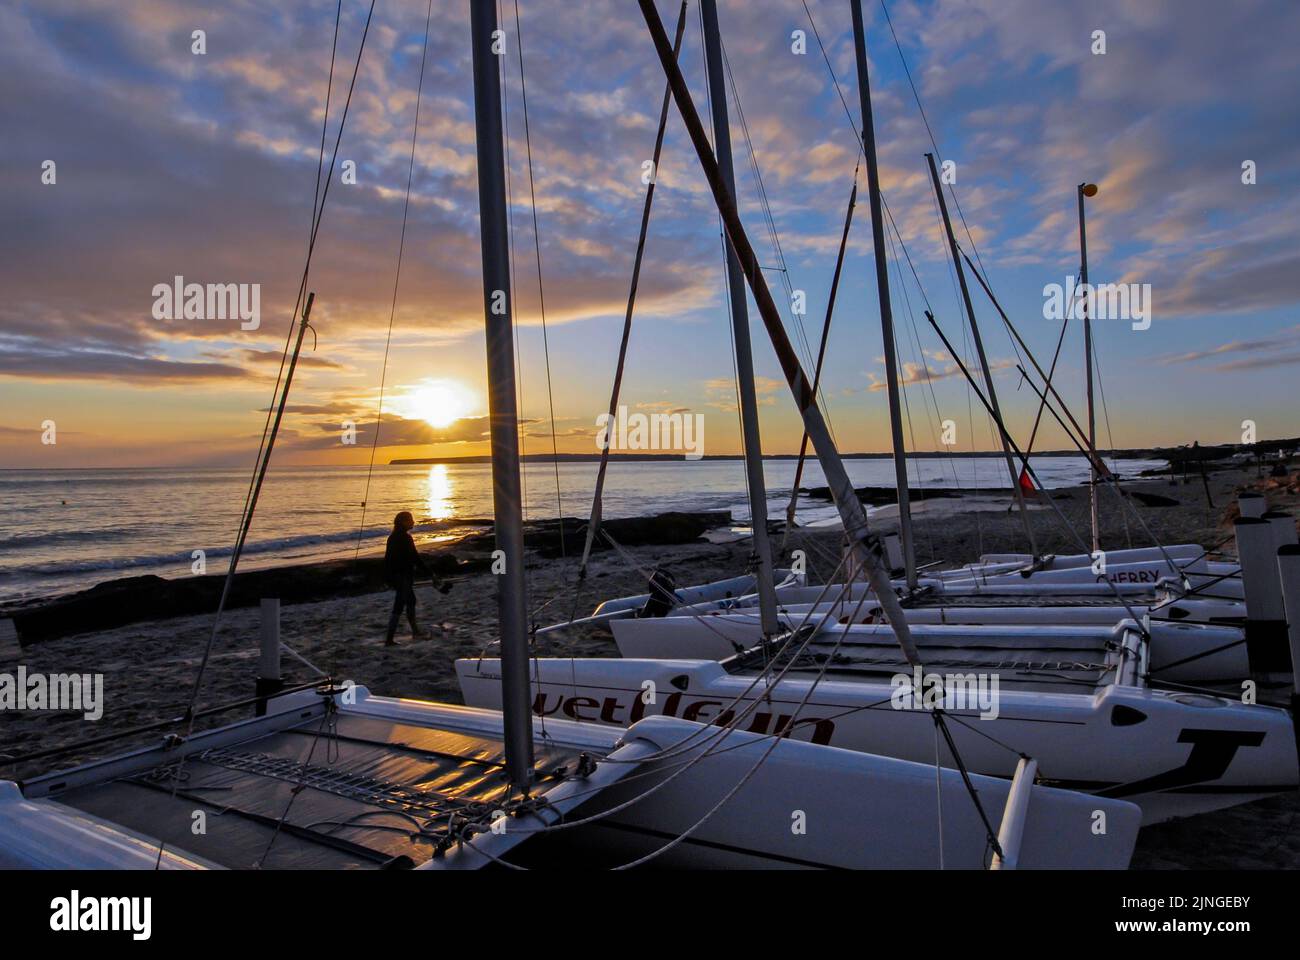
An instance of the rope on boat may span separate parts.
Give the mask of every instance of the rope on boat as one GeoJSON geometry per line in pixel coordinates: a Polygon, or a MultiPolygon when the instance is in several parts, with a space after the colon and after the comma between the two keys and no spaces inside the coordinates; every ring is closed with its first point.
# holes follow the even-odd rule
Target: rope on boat
{"type": "MultiPolygon", "coordinates": [[[[704,734],[705,750],[683,762],[679,769],[647,790],[616,806],[579,820],[561,822],[526,832],[533,833],[582,826],[611,816],[658,791],[698,763],[715,753],[715,747],[726,739],[755,710],[762,704],[763,698],[755,697],[725,725],[705,725],[667,750],[661,750],[632,761],[619,761],[606,757],[600,762],[613,763],[627,762],[641,767],[652,761],[671,760],[693,749],[686,746],[704,734]]],[[[731,707],[739,705],[776,664],[775,657],[759,671],[747,688],[725,705],[719,716],[731,711],[731,707]]],[[[810,642],[814,631],[790,631],[781,650],[786,648],[803,634],[803,647],[810,642]]],[[[795,712],[795,718],[807,702],[820,679],[819,675],[795,712]]],[[[788,663],[768,685],[778,683],[792,667],[788,663]]],[[[794,721],[774,736],[774,742],[793,731],[794,721]]],[[[774,747],[770,747],[751,770],[750,776],[765,761],[774,747]]],[[[690,829],[696,829],[720,808],[720,803],[690,829]]],[[[673,846],[689,835],[689,831],[674,841],[673,846]]],[[[743,741],[739,746],[744,746],[753,741],[743,741]]],[[[654,856],[668,848],[661,848],[654,856]]]]}
{"type": "Polygon", "coordinates": [[[935,782],[938,838],[939,870],[945,869],[944,834],[943,823],[942,784],[942,772],[939,725],[936,718],[934,730],[935,770],[935,782]]]}
{"type": "Polygon", "coordinates": [[[943,709],[935,709],[934,714],[934,722],[941,733],[953,757],[967,791],[985,827],[988,844],[999,858],[1003,857],[1003,852],[998,841],[996,833],[983,807],[966,766],[946,725],[943,709]]]}
{"type": "MultiPolygon", "coordinates": [[[[1199,660],[1220,652],[1238,647],[1247,643],[1243,631],[1243,636],[1239,639],[1162,665],[1148,670],[1146,679],[1151,680],[1157,674],[1185,664],[1199,660]]],[[[1182,624],[1187,621],[1177,621],[1182,624]]]]}

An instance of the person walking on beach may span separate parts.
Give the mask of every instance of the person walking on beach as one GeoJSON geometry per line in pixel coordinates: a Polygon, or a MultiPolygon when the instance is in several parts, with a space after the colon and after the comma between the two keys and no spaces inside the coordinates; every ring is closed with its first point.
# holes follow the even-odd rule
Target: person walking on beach
{"type": "Polygon", "coordinates": [[[402,511],[395,516],[392,531],[387,539],[384,561],[384,576],[387,583],[395,592],[392,610],[388,621],[385,646],[397,646],[394,636],[403,610],[410,625],[413,639],[423,639],[429,637],[429,633],[420,629],[416,621],[414,582],[417,571],[432,578],[431,571],[420,555],[409,532],[414,527],[414,519],[410,511],[402,511]]]}

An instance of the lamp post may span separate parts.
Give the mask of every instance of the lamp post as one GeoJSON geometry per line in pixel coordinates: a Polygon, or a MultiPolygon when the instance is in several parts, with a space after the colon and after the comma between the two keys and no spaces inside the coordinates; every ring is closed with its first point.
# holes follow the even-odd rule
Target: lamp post
{"type": "Polygon", "coordinates": [[[1084,199],[1096,196],[1098,189],[1096,184],[1084,182],[1078,185],[1078,203],[1079,237],[1081,258],[1080,283],[1084,290],[1082,301],[1085,349],[1088,432],[1088,443],[1091,456],[1090,473],[1090,500],[1092,547],[1094,553],[1101,551],[1100,541],[1097,486],[1099,478],[1096,462],[1097,457],[1095,435],[1093,356],[1091,322],[1089,311],[1090,291],[1089,286],[1084,199]]]}

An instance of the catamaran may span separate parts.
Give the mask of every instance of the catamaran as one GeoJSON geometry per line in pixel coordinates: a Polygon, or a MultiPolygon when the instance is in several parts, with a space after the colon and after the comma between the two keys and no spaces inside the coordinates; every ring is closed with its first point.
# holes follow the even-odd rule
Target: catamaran
{"type": "MultiPolygon", "coordinates": [[[[1035,762],[1025,757],[1010,782],[723,725],[663,716],[646,717],[627,730],[543,717],[534,724],[528,701],[522,521],[511,311],[493,309],[510,286],[496,4],[471,0],[471,17],[496,536],[508,562],[497,595],[502,657],[497,667],[499,711],[387,698],[331,680],[277,692],[270,676],[250,700],[197,711],[202,666],[186,714],[127,734],[167,734],[149,746],[21,780],[0,781],[0,867],[194,869],[223,867],[441,869],[564,864],[823,867],[982,866],[991,866],[1124,867],[1135,842],[1141,812],[1125,799],[1104,800],[1035,783],[1035,762]],[[197,721],[254,707],[255,717],[198,730],[197,721]],[[986,810],[1003,804],[1001,828],[994,836],[986,810]],[[821,825],[815,831],[791,830],[793,815],[821,825]]],[[[298,335],[263,447],[226,581],[229,588],[269,464],[315,296],[306,292],[306,269],[294,312],[298,335]]],[[[674,54],[651,1],[641,3],[661,60],[675,70],[674,54]]],[[[279,634],[269,629],[263,637],[263,669],[278,673],[279,634]]],[[[9,767],[48,760],[63,750],[6,758],[9,767]]],[[[110,735],[77,745],[93,750],[119,739],[110,735]]],[[[325,206],[321,196],[313,225],[313,241],[325,206]]]]}
{"type": "MultiPolygon", "coordinates": [[[[1294,788],[1300,783],[1293,718],[1287,710],[1184,689],[1155,689],[1151,674],[1197,662],[1240,676],[1240,656],[1215,654],[1239,647],[1243,638],[1230,627],[1153,623],[1134,614],[1109,628],[996,625],[911,625],[909,602],[920,585],[911,561],[902,586],[890,580],[884,546],[868,525],[782,324],[734,208],[733,187],[711,151],[690,97],[662,43],[657,43],[670,85],[716,199],[733,248],[788,379],[848,538],[849,584],[862,574],[861,597],[833,597],[834,604],[870,603],[881,627],[824,623],[825,586],[800,617],[781,622],[769,576],[758,577],[757,611],[745,625],[759,639],[709,651],[727,655],[720,659],[624,659],[534,658],[531,683],[535,712],[596,724],[621,725],[664,713],[798,739],[915,760],[934,757],[936,725],[949,716],[961,725],[948,736],[949,748],[972,770],[995,776],[1013,776],[1021,752],[1036,757],[1042,777],[1104,797],[1124,796],[1140,803],[1144,824],[1212,810],[1294,788]],[[938,703],[925,704],[928,689],[943,691],[938,703]],[[897,651],[880,643],[885,632],[893,635],[897,651]],[[926,688],[925,671],[943,679],[926,688]],[[1163,640],[1159,656],[1153,653],[1156,634],[1163,640]]],[[[1143,557],[1109,565],[1109,573],[1132,575],[1101,580],[1076,557],[1045,565],[1039,557],[986,560],[982,568],[933,579],[932,589],[944,597],[1027,596],[1048,587],[1054,595],[1112,598],[1128,612],[1128,594],[1149,593],[1170,575],[1189,580],[1200,557],[1172,563],[1158,547],[1159,560],[1143,557]]],[[[857,3],[853,6],[862,124],[887,364],[892,337],[864,35],[857,3]]],[[[687,647],[714,626],[695,603],[682,604],[684,616],[631,619],[627,602],[607,611],[614,631],[648,629],[687,647]]],[[[466,703],[489,706],[499,703],[503,680],[499,661],[482,657],[457,661],[458,675],[466,703]]],[[[1001,430],[1014,481],[1013,451],[1031,468],[1002,425],[995,400],[979,395],[1001,430]]],[[[1226,582],[1232,572],[1205,567],[1195,575],[1226,582]]],[[[905,472],[899,480],[900,519],[907,517],[905,472]]],[[[727,139],[713,102],[719,157],[727,139]]],[[[806,597],[818,588],[789,588],[806,597]]],[[[895,429],[896,464],[903,449],[895,429]]],[[[717,41],[706,33],[706,54],[717,41]]]]}
{"type": "MultiPolygon", "coordinates": [[[[1185,544],[1100,552],[1097,497],[1104,480],[1119,494],[1118,481],[1097,454],[1093,424],[1091,354],[1088,361],[1089,427],[1079,448],[1090,459],[1093,552],[1070,555],[1045,555],[1038,552],[1024,502],[1024,489],[1034,490],[1032,468],[1005,428],[966,281],[965,261],[1044,381],[1040,414],[1049,409],[1071,436],[1085,434],[1006,315],[983,276],[957,245],[933,153],[926,156],[983,376],[984,390],[958,361],[1000,432],[1014,496],[1033,554],[986,555],[975,563],[918,577],[911,548],[910,511],[893,343],[894,339],[878,185],[870,191],[899,511],[901,545],[890,553],[890,568],[906,576],[891,583],[917,624],[998,626],[1040,624],[1061,629],[1045,636],[1045,645],[1094,644],[1126,628],[1123,621],[1136,619],[1152,647],[1152,667],[1186,683],[1243,679],[1251,669],[1276,669],[1287,648],[1284,639],[1261,637],[1260,621],[1274,619],[1261,612],[1248,615],[1240,564],[1212,559],[1201,545],[1185,544]],[[1048,404],[1049,394],[1058,401],[1062,414],[1048,404]]],[[[590,616],[540,629],[538,635],[588,624],[608,625],[625,657],[725,656],[789,628],[809,613],[819,622],[872,624],[881,621],[883,612],[865,583],[850,583],[832,592],[771,575],[762,471],[756,467],[760,444],[747,380],[750,364],[747,333],[737,358],[756,574],[672,592],[653,618],[640,617],[649,594],[601,602],[590,616]],[[744,596],[735,594],[738,581],[751,588],[744,596]]],[[[711,83],[725,92],[710,99],[720,176],[733,193],[725,90],[719,61],[711,83]]],[[[863,49],[859,54],[864,146],[870,181],[874,147],[863,49]]],[[[610,409],[616,405],[644,242],[638,247],[610,409]]],[[[732,251],[728,254],[729,300],[737,330],[744,326],[745,296],[732,251]]],[[[601,462],[580,575],[600,526],[600,502],[608,451],[601,462]]],[[[829,299],[834,303],[856,191],[856,179],[829,299]]],[[[1278,543],[1295,542],[1294,520],[1279,514],[1274,531],[1289,531],[1278,543]]],[[[1079,195],[1082,274],[1086,282],[1086,249],[1082,184],[1079,195]]],[[[808,437],[806,433],[787,521],[791,524],[808,437]]],[[[964,634],[940,629],[933,634],[959,646],[964,634]]],[[[826,339],[824,333],[812,390],[817,394],[826,339]]],[[[1024,648],[1024,638],[1007,634],[1008,649],[1024,648]]],[[[1266,559],[1263,578],[1276,581],[1271,557],[1266,559]]],[[[650,206],[649,193],[642,220],[642,241],[650,206]]],[[[1086,335],[1092,335],[1085,301],[1083,314],[1086,335]]],[[[662,114],[656,156],[662,143],[662,114]]]]}

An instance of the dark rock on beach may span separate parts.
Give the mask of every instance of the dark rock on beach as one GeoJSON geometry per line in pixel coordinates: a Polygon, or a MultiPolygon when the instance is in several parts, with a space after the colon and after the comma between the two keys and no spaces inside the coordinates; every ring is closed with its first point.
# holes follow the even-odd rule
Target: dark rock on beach
{"type": "MultiPolygon", "coordinates": [[[[730,523],[732,519],[729,511],[708,512],[669,512],[646,517],[604,519],[600,527],[621,546],[674,545],[698,542],[707,530],[730,523]]],[[[537,521],[528,525],[525,532],[525,543],[541,556],[550,559],[560,556],[580,553],[585,540],[588,521],[566,517],[561,521],[553,520],[537,521]]],[[[593,543],[593,552],[611,549],[606,539],[599,537],[593,543]]]]}
{"type": "MultiPolygon", "coordinates": [[[[224,573],[171,580],[153,575],[118,578],[62,598],[9,610],[21,644],[103,630],[138,622],[215,612],[225,579],[224,573]]],[[[357,595],[385,590],[381,556],[247,571],[236,574],[226,604],[229,609],[254,606],[264,597],[278,598],[285,604],[315,602],[345,595],[357,595]]],[[[425,561],[437,577],[446,578],[478,570],[479,562],[462,563],[453,554],[425,554],[425,561]]]]}
{"type": "MultiPolygon", "coordinates": [[[[62,598],[8,609],[21,644],[110,629],[139,622],[215,612],[225,579],[224,573],[171,580],[153,575],[120,578],[62,598]]],[[[228,609],[256,606],[262,598],[279,598],[284,605],[312,603],[340,597],[386,591],[380,555],[355,559],[244,571],[235,576],[227,602],[228,609]]],[[[608,519],[602,525],[619,544],[627,546],[676,545],[697,542],[707,529],[731,522],[729,511],[690,513],[671,512],[648,517],[608,519]]],[[[442,581],[488,570],[495,541],[491,530],[459,540],[456,555],[446,550],[421,553],[434,575],[442,581]]],[[[525,544],[546,559],[561,556],[561,528],[567,556],[581,551],[587,523],[577,518],[531,522],[526,529],[525,544]]],[[[609,550],[608,542],[599,537],[593,550],[609,550]]],[[[491,521],[475,521],[475,525],[491,528],[491,521]]]]}
{"type": "Polygon", "coordinates": [[[1139,491],[1126,491],[1130,497],[1147,507],[1174,507],[1180,505],[1180,501],[1172,498],[1161,495],[1139,491]]]}
{"type": "MultiPolygon", "coordinates": [[[[973,494],[994,495],[1006,494],[1010,497],[1010,490],[969,490],[938,488],[909,488],[909,498],[913,500],[928,499],[951,499],[973,494]]],[[[855,493],[861,502],[874,506],[893,504],[897,502],[897,489],[892,486],[866,486],[855,489],[855,493]]],[[[828,486],[800,488],[809,498],[826,501],[833,500],[828,486]]]]}

